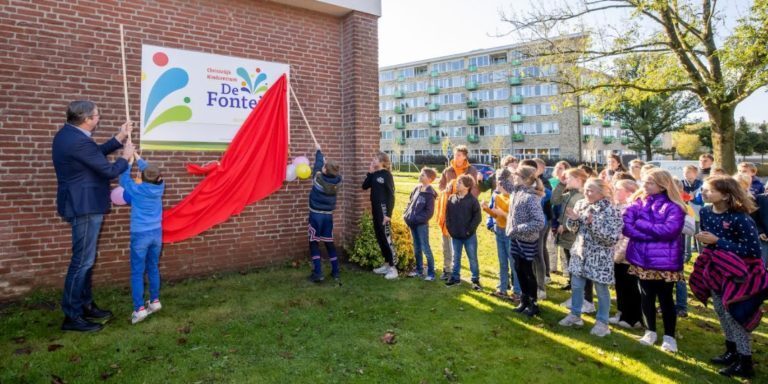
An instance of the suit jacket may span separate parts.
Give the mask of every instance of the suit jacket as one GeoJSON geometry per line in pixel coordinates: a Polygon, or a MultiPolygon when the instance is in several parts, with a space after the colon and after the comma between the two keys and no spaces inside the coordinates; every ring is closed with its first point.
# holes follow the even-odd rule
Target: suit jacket
{"type": "Polygon", "coordinates": [[[66,123],[57,133],[53,139],[52,152],[52,157],[58,183],[57,198],[58,213],[65,219],[70,220],[75,217],[90,214],[104,214],[109,212],[110,206],[110,180],[117,177],[128,168],[128,162],[122,158],[118,158],[113,164],[107,160],[106,155],[118,149],[122,148],[122,144],[114,137],[103,144],[97,145],[92,138],[86,135],[76,127],[66,123]]]}

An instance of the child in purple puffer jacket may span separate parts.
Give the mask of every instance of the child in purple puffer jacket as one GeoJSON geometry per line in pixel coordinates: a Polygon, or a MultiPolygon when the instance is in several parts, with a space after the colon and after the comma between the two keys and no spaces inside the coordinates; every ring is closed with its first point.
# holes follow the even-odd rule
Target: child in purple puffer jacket
{"type": "Polygon", "coordinates": [[[677,281],[683,280],[683,243],[681,234],[683,229],[686,212],[679,190],[670,173],[660,168],[654,168],[647,171],[642,178],[643,186],[633,197],[623,216],[624,225],[623,233],[629,240],[626,252],[626,259],[631,264],[629,273],[638,277],[640,286],[642,315],[646,331],[639,343],[652,346],[657,340],[656,327],[656,296],[659,298],[664,326],[662,349],[669,352],[678,352],[675,338],[676,320],[676,311],[673,296],[673,289],[677,281]]]}

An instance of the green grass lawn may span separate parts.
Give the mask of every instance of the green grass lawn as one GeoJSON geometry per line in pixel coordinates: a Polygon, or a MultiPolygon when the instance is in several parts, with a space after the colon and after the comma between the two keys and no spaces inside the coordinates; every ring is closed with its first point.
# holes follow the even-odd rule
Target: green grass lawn
{"type": "MultiPolygon", "coordinates": [[[[40,292],[0,309],[0,383],[28,382],[33,383],[57,382],[78,383],[101,382],[152,383],[169,382],[194,383],[307,383],[444,383],[448,382],[477,383],[523,382],[527,383],[726,382],[706,360],[720,352],[723,341],[714,311],[691,301],[689,316],[678,323],[678,344],[681,352],[673,355],[637,343],[638,333],[615,328],[612,335],[601,339],[588,334],[594,318],[586,315],[587,325],[582,329],[564,329],[556,324],[567,312],[556,304],[567,299],[567,294],[557,289],[564,279],[556,276],[540,318],[528,319],[511,311],[513,305],[484,293],[471,291],[468,286],[448,288],[441,283],[402,278],[394,282],[347,265],[343,271],[343,287],[327,282],[318,286],[305,281],[309,266],[264,269],[245,274],[231,274],[165,285],[162,292],[163,310],[137,325],[130,325],[130,296],[126,288],[97,288],[97,303],[115,311],[116,316],[103,331],[93,334],[62,333],[59,328],[63,316],[57,306],[59,292],[40,292]],[[387,331],[396,335],[392,345],[381,340],[387,331]]],[[[479,237],[482,281],[488,292],[496,285],[497,264],[493,234],[482,228],[479,237]]],[[[765,330],[761,327],[754,334],[754,353],[758,375],[754,382],[768,381],[765,330]]],[[[415,180],[412,175],[397,175],[397,213],[402,211],[415,180]]],[[[433,226],[431,236],[438,267],[442,265],[439,231],[433,226]]]]}

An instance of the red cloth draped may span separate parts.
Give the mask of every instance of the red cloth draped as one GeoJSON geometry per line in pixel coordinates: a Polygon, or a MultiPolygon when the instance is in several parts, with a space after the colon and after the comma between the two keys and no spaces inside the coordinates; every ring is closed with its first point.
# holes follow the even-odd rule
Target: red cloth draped
{"type": "Polygon", "coordinates": [[[169,243],[181,241],[197,235],[217,224],[224,222],[232,215],[240,213],[246,206],[264,198],[281,188],[285,177],[288,147],[287,79],[284,75],[273,84],[247,118],[223,155],[219,165],[213,164],[202,167],[194,165],[187,166],[191,173],[208,175],[195,188],[192,192],[174,207],[165,211],[163,215],[163,243],[169,243]]]}

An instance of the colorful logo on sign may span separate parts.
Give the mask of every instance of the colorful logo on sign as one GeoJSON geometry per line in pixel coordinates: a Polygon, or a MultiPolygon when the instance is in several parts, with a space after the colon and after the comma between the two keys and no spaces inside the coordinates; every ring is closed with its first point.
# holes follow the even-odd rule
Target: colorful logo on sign
{"type": "Polygon", "coordinates": [[[241,90],[249,93],[254,95],[265,92],[268,88],[268,86],[265,82],[262,86],[259,85],[267,79],[267,75],[261,72],[260,68],[256,68],[256,75],[251,76],[245,68],[239,67],[236,71],[237,75],[240,76],[243,81],[241,83],[241,90]]]}
{"type": "MultiPolygon", "coordinates": [[[[155,128],[165,123],[189,121],[192,116],[192,109],[185,105],[190,103],[191,99],[186,95],[183,99],[183,104],[172,106],[161,112],[154,113],[159,104],[173,93],[187,86],[189,82],[189,76],[186,71],[178,67],[174,67],[167,70],[160,75],[150,89],[149,95],[144,110],[145,112],[143,124],[145,128],[144,134],[148,133],[155,128]]],[[[161,68],[165,67],[169,63],[169,59],[168,55],[162,52],[158,52],[153,55],[152,59],[154,64],[161,68]]],[[[143,73],[142,81],[146,80],[143,73]]]]}

